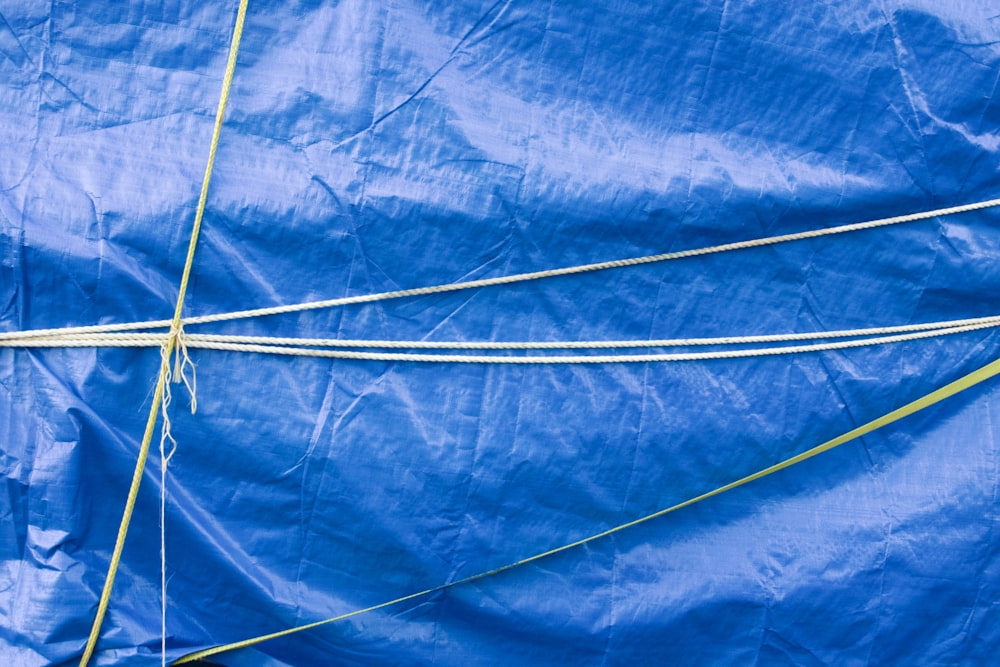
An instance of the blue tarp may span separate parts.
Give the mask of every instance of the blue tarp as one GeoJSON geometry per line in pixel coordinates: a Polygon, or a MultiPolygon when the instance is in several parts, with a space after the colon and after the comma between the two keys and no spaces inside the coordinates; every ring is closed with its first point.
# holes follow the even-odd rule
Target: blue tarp
{"type": "MultiPolygon", "coordinates": [[[[819,3],[472,1],[251,0],[184,314],[191,316],[419,287],[703,247],[987,200],[1000,193],[997,80],[1000,62],[1000,2],[898,0],[819,3]]],[[[191,651],[321,620],[502,566],[649,514],[769,466],[887,412],[997,358],[1000,339],[988,328],[945,337],[787,356],[663,363],[523,366],[304,358],[191,348],[199,410],[175,384],[170,415],[178,446],[166,477],[167,656],[173,660],[191,651]]],[[[1000,649],[999,417],[997,382],[983,383],[911,417],[772,476],[561,554],[417,599],[212,659],[227,665],[986,664],[1000,649]]],[[[0,1],[0,332],[170,318],[173,311],[234,24],[235,2],[118,2],[0,1]]],[[[528,282],[190,327],[187,333],[449,341],[639,340],[807,332],[902,325],[1000,314],[1000,214],[990,209],[835,236],[528,282]]],[[[0,349],[0,655],[5,665],[75,664],[83,650],[106,574],[160,364],[156,347],[0,349]]],[[[149,461],[93,664],[160,664],[160,472],[155,451],[149,461]]]]}

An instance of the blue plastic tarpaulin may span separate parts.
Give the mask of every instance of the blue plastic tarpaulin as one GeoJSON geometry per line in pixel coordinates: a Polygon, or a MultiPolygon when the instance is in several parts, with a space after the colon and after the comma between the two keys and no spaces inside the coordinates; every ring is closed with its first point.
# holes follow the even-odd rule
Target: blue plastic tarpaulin
{"type": "MultiPolygon", "coordinates": [[[[992,320],[972,330],[836,349],[725,358],[631,361],[622,356],[814,345],[817,341],[692,345],[690,339],[863,330],[1000,316],[1000,210],[985,208],[863,230],[608,269],[184,326],[190,388],[171,383],[170,434],[178,444],[161,483],[158,426],[91,665],[158,664],[203,649],[327,619],[493,570],[644,517],[766,468],[888,413],[994,360],[1000,345],[992,320]],[[334,358],[199,347],[196,334],[377,341],[374,353],[517,357],[606,355],[604,363],[434,363],[406,358],[334,358]],[[444,350],[386,342],[628,341],[641,347],[552,350],[444,350]]],[[[250,0],[184,308],[185,318],[478,280],[735,243],[992,200],[1000,195],[1000,2],[902,0],[801,3],[681,2],[250,0]]],[[[998,382],[987,380],[921,411],[763,479],[539,560],[386,607],[210,658],[225,665],[987,664],[1000,649],[1000,447],[998,382]]],[[[165,320],[174,312],[237,14],[235,2],[0,2],[0,333],[165,320]]],[[[161,365],[159,343],[26,346],[7,336],[0,361],[0,662],[13,665],[78,664],[97,611],[161,365]]]]}

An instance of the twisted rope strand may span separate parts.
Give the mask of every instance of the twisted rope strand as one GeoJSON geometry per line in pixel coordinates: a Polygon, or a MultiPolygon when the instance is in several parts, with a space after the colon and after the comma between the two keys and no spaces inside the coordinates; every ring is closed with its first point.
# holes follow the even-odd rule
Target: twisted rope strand
{"type": "Polygon", "coordinates": [[[195,341],[188,342],[191,347],[214,350],[310,357],[389,362],[471,363],[478,364],[589,364],[641,363],[676,362],[772,356],[838,350],[865,346],[897,343],[959,333],[1000,326],[1000,321],[890,336],[856,339],[820,344],[688,353],[611,355],[510,356],[394,353],[365,352],[279,346],[195,341]]]}
{"type": "MultiPolygon", "coordinates": [[[[950,329],[971,326],[983,328],[1000,324],[1000,314],[983,317],[879,327],[809,332],[699,338],[562,341],[449,341],[342,339],[201,334],[184,334],[184,341],[191,347],[204,347],[207,343],[340,348],[501,350],[652,348],[742,345],[751,344],[888,335],[910,332],[950,329]]],[[[18,339],[0,340],[0,347],[157,347],[164,344],[169,334],[139,333],[81,333],[77,334],[55,334],[18,339]]]]}
{"type": "Polygon", "coordinates": [[[734,251],[838,234],[864,230],[951,215],[998,206],[1000,199],[993,199],[969,204],[803,232],[786,234],[681,251],[560,268],[498,277],[349,297],[195,317],[187,319],[187,323],[196,324],[265,316],[332,307],[486,287],[631,266],[675,260],[704,255],[734,251]]]}
{"type": "MultiPolygon", "coordinates": [[[[194,378],[194,368],[187,354],[187,348],[194,348],[255,353],[381,361],[419,361],[465,363],[550,364],[693,361],[826,351],[902,342],[947,335],[1000,326],[1000,316],[987,317],[875,328],[733,337],[611,341],[489,342],[463,342],[352,340],[185,334],[175,354],[175,365],[190,369],[194,378]],[[415,354],[348,351],[342,348],[385,349],[491,350],[498,351],[695,347],[702,346],[736,346],[748,344],[814,340],[848,338],[852,340],[805,345],[667,354],[581,356],[522,356],[415,354]]],[[[0,346],[41,347],[158,347],[168,342],[166,334],[110,333],[39,337],[16,341],[0,342],[0,346]]],[[[174,381],[184,380],[193,399],[196,395],[193,384],[178,367],[174,374],[174,381]]]]}

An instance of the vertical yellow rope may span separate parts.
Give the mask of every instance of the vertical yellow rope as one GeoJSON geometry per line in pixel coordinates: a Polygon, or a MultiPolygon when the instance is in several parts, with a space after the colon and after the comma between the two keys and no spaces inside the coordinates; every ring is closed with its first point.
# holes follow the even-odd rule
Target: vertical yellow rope
{"type": "Polygon", "coordinates": [[[169,359],[175,348],[181,327],[181,315],[207,199],[207,195],[235,66],[247,8],[248,0],[240,0],[213,131],[208,159],[202,183],[197,209],[181,279],[169,336],[165,348],[151,406],[116,541],[97,610],[86,646],[80,662],[80,667],[85,667],[92,657],[108,607],[110,597],[143,474],[163,395],[165,383],[169,370],[169,359]]]}

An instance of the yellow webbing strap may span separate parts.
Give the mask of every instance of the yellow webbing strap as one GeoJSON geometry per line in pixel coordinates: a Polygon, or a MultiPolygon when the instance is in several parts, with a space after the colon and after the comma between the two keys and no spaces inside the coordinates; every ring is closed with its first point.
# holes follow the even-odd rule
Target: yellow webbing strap
{"type": "Polygon", "coordinates": [[[166,343],[152,402],[118,533],[97,609],[88,640],[79,664],[84,667],[89,663],[96,646],[109,601],[135,504],[163,396],[165,382],[169,369],[169,359],[175,348],[180,330],[182,309],[207,200],[208,189],[218,145],[225,109],[228,99],[244,22],[248,0],[240,0],[211,141],[208,160],[202,184],[195,218],[181,280],[169,337],[166,343]]]}
{"type": "Polygon", "coordinates": [[[1000,373],[1000,360],[996,360],[914,401],[819,445],[752,474],[680,503],[654,513],[565,545],[518,561],[502,567],[401,597],[376,605],[312,623],[265,635],[191,653],[177,660],[173,664],[187,663],[213,655],[246,647],[394,605],[497,574],[579,546],[673,512],[785,469],[853,440],[919,411],[984,381],[1000,373]]]}

